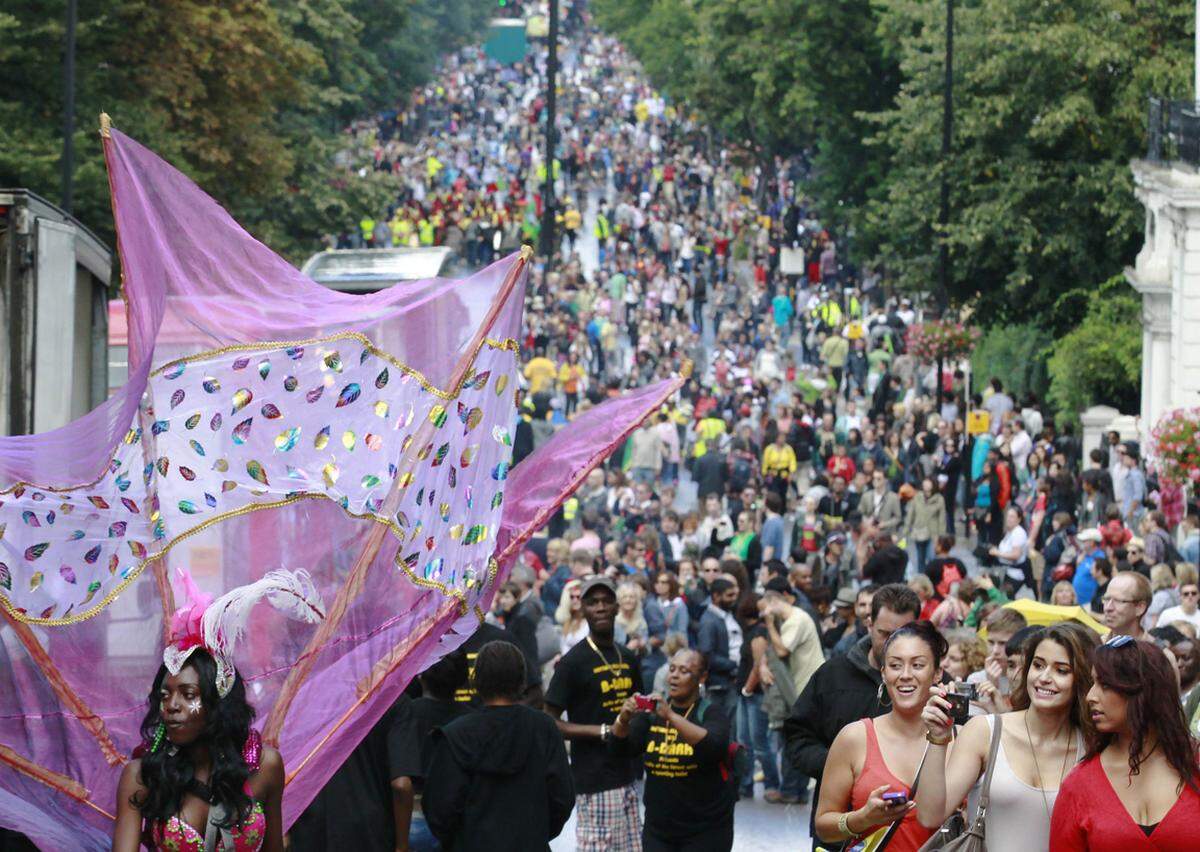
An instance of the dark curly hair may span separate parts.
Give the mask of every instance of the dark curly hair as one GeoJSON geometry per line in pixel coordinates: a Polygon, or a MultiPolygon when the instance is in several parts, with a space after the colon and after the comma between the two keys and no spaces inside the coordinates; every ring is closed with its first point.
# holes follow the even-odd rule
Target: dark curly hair
{"type": "MultiPolygon", "coordinates": [[[[230,819],[222,828],[242,825],[251,815],[253,801],[245,791],[245,784],[251,773],[243,755],[243,748],[249,736],[255,712],[246,699],[245,687],[241,675],[236,675],[233,687],[225,699],[219,696],[216,686],[216,663],[208,651],[196,650],[183,666],[193,668],[199,676],[201,702],[206,714],[206,723],[200,738],[208,748],[211,762],[211,773],[207,783],[213,802],[224,804],[230,819]]],[[[164,822],[180,811],[185,793],[194,776],[194,768],[187,749],[180,749],[172,756],[165,742],[155,751],[146,750],[141,756],[140,779],[147,791],[131,796],[131,804],[140,811],[144,819],[152,823],[164,822]]],[[[160,692],[169,670],[164,665],[159,668],[148,698],[148,710],[141,724],[141,733],[144,743],[152,743],[162,721],[160,692]]]]}

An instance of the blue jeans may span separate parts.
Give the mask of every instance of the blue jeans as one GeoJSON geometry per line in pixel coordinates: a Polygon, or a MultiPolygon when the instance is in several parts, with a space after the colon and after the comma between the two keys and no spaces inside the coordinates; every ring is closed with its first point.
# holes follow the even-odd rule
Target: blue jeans
{"type": "MultiPolygon", "coordinates": [[[[779,791],[780,787],[780,778],[777,766],[778,755],[768,735],[768,717],[762,707],[763,697],[760,693],[749,696],[740,695],[737,713],[737,738],[761,764],[764,775],[764,789],[779,791]]],[[[752,771],[748,778],[744,779],[742,786],[742,793],[752,796],[754,781],[752,771]]]]}
{"type": "MultiPolygon", "coordinates": [[[[808,794],[809,778],[798,771],[791,762],[785,758],[782,762],[782,781],[780,791],[782,795],[807,800],[808,794]]],[[[770,733],[772,746],[778,754],[785,754],[782,730],[771,730],[770,733]]]]}
{"type": "Polygon", "coordinates": [[[430,830],[422,814],[412,814],[409,837],[409,846],[410,852],[436,852],[442,848],[430,830]]]}

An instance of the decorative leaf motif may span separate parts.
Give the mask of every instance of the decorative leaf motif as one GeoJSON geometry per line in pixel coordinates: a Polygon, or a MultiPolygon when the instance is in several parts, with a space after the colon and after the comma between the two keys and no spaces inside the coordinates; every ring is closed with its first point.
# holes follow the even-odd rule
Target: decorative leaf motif
{"type": "Polygon", "coordinates": [[[457,469],[455,466],[451,465],[448,478],[448,483],[451,488],[455,488],[457,481],[457,469]]]}
{"type": "Polygon", "coordinates": [[[181,513],[188,514],[196,514],[200,511],[191,500],[181,500],[178,504],[178,508],[181,513]]]}
{"type": "Polygon", "coordinates": [[[102,545],[96,545],[84,554],[84,561],[89,564],[95,564],[98,560],[102,551],[102,545]]]}
{"type": "Polygon", "coordinates": [[[468,468],[474,461],[478,454],[479,444],[473,444],[463,449],[460,458],[460,467],[464,469],[468,468]]]}
{"type": "Polygon", "coordinates": [[[231,415],[238,412],[252,401],[253,397],[253,393],[247,388],[241,388],[234,393],[233,398],[233,406],[231,411],[231,415]]]}
{"type": "Polygon", "coordinates": [[[108,529],[108,537],[113,538],[124,537],[127,530],[127,523],[123,521],[119,521],[110,525],[108,529]]]}
{"type": "Polygon", "coordinates": [[[191,430],[195,428],[199,424],[202,415],[198,412],[187,418],[184,424],[186,429],[191,430]]]}
{"type": "Polygon", "coordinates": [[[433,467],[438,467],[443,463],[448,454],[450,444],[447,442],[438,447],[431,465],[433,467]]]}
{"type": "Polygon", "coordinates": [[[388,416],[389,406],[386,401],[380,400],[375,403],[374,412],[379,418],[385,418],[388,416]]]}
{"type": "Polygon", "coordinates": [[[306,393],[306,401],[311,404],[316,402],[320,399],[324,392],[324,386],[322,385],[312,389],[306,393]]]}
{"type": "Polygon", "coordinates": [[[507,428],[500,425],[493,426],[493,438],[499,443],[505,446],[511,446],[511,437],[507,428]]]}
{"type": "Polygon", "coordinates": [[[343,407],[351,404],[359,398],[361,392],[360,387],[357,383],[349,383],[341,392],[335,407],[343,407]]]}
{"type": "Polygon", "coordinates": [[[330,487],[335,485],[340,475],[340,470],[337,465],[331,462],[326,464],[322,469],[323,478],[326,485],[330,487]]]}
{"type": "Polygon", "coordinates": [[[34,512],[27,510],[22,512],[22,520],[29,526],[36,528],[41,528],[41,522],[34,512]]]}
{"type": "Polygon", "coordinates": [[[377,376],[375,380],[375,388],[382,389],[387,385],[389,378],[389,373],[387,368],[384,368],[377,376]]]}
{"type": "Polygon", "coordinates": [[[88,593],[81,603],[81,605],[87,606],[94,597],[96,593],[101,587],[101,583],[98,581],[94,581],[88,585],[87,590],[88,593]]]}
{"type": "Polygon", "coordinates": [[[201,457],[205,456],[205,451],[202,445],[197,441],[193,439],[189,443],[192,449],[201,457]]]}
{"type": "Polygon", "coordinates": [[[304,347],[291,347],[285,350],[287,357],[295,361],[300,360],[304,354],[304,347]]]}
{"type": "Polygon", "coordinates": [[[361,483],[362,489],[371,489],[380,484],[380,480],[376,475],[368,474],[363,476],[361,483]]]}
{"type": "Polygon", "coordinates": [[[179,474],[187,481],[194,481],[196,477],[196,473],[189,468],[181,465],[178,469],[179,474]]]}
{"type": "Polygon", "coordinates": [[[478,390],[482,390],[486,385],[490,377],[490,370],[486,370],[473,376],[465,385],[466,389],[478,390]]]}
{"type": "Polygon", "coordinates": [[[43,542],[28,547],[24,552],[24,556],[25,560],[31,562],[35,561],[43,555],[49,547],[49,542],[43,542]]]}
{"type": "Polygon", "coordinates": [[[76,584],[77,580],[74,569],[67,565],[61,565],[59,569],[59,574],[64,581],[70,584],[76,584]]]}
{"type": "Polygon", "coordinates": [[[219,458],[213,463],[212,470],[223,473],[227,472],[229,468],[228,461],[224,458],[219,458]]]}
{"type": "Polygon", "coordinates": [[[143,559],[147,556],[147,551],[144,545],[135,539],[128,542],[131,553],[138,559],[143,559]]]}
{"type": "Polygon", "coordinates": [[[252,460],[247,463],[246,469],[249,476],[256,481],[264,485],[269,485],[268,479],[260,462],[252,460]]]}
{"type": "Polygon", "coordinates": [[[443,426],[447,418],[447,412],[444,406],[437,404],[432,407],[429,414],[429,420],[434,426],[439,428],[443,426]]]}
{"type": "Polygon", "coordinates": [[[509,463],[505,461],[500,461],[493,469],[491,474],[493,479],[497,481],[504,481],[507,477],[509,467],[509,463]]]}
{"type": "Polygon", "coordinates": [[[202,387],[206,392],[211,394],[219,391],[221,386],[219,380],[214,377],[206,377],[202,383],[202,387]]]}
{"type": "Polygon", "coordinates": [[[172,394],[170,400],[170,409],[174,410],[178,405],[182,403],[186,395],[184,389],[178,388],[172,394]]]}
{"type": "Polygon", "coordinates": [[[237,483],[233,481],[229,480],[224,480],[222,483],[222,492],[227,493],[233,490],[237,487],[237,483]]]}
{"type": "Polygon", "coordinates": [[[342,436],[342,443],[345,449],[352,452],[356,448],[357,439],[355,433],[352,431],[346,430],[342,436]]]}
{"type": "Polygon", "coordinates": [[[431,453],[433,450],[433,443],[429,442],[418,452],[417,459],[421,461],[425,460],[431,453]]]}
{"type": "Polygon", "coordinates": [[[31,575],[29,582],[29,587],[31,592],[39,588],[43,581],[44,577],[42,572],[38,571],[31,575]]]}
{"type": "Polygon", "coordinates": [[[251,417],[238,424],[232,431],[232,438],[234,443],[238,445],[242,445],[246,443],[250,434],[252,425],[253,418],[251,417]]]}
{"type": "Polygon", "coordinates": [[[206,504],[211,508],[215,508],[217,504],[217,500],[216,497],[209,493],[205,492],[204,496],[206,504]]]}
{"type": "Polygon", "coordinates": [[[223,421],[222,415],[218,412],[216,412],[211,419],[209,425],[211,430],[215,432],[221,428],[223,421]]]}
{"type": "Polygon", "coordinates": [[[232,365],[232,370],[239,371],[248,366],[250,358],[242,357],[235,360],[232,365]]]}
{"type": "Polygon", "coordinates": [[[328,424],[318,432],[314,439],[314,448],[319,451],[325,449],[329,441],[331,433],[331,428],[328,424]]]}
{"type": "Polygon", "coordinates": [[[498,376],[494,385],[494,390],[496,395],[499,396],[503,393],[508,384],[509,378],[508,374],[503,374],[503,373],[498,376]]]}
{"type": "Polygon", "coordinates": [[[503,492],[497,491],[493,496],[491,503],[491,507],[493,510],[497,509],[501,506],[503,498],[503,492]]]}
{"type": "Polygon", "coordinates": [[[12,587],[12,578],[10,568],[4,563],[0,561],[0,587],[5,589],[11,591],[12,587]]]}
{"type": "Polygon", "coordinates": [[[331,370],[337,373],[343,372],[343,363],[337,350],[329,353],[324,357],[323,362],[324,368],[331,370]]]}
{"type": "Polygon", "coordinates": [[[88,500],[97,508],[103,510],[108,509],[109,505],[103,497],[93,495],[88,497],[88,500]]]}
{"type": "Polygon", "coordinates": [[[379,451],[383,445],[383,440],[381,436],[370,433],[367,433],[364,438],[364,443],[367,448],[372,451],[379,451]]]}
{"type": "Polygon", "coordinates": [[[169,471],[170,463],[168,457],[160,457],[156,463],[156,467],[160,475],[165,477],[169,471]]]}
{"type": "Polygon", "coordinates": [[[164,374],[164,377],[169,380],[174,380],[183,374],[186,364],[182,361],[178,361],[167,368],[164,374]]]}
{"type": "Polygon", "coordinates": [[[133,514],[139,514],[140,512],[139,508],[136,502],[128,498],[121,498],[121,502],[127,510],[133,514]]]}
{"type": "Polygon", "coordinates": [[[301,431],[301,427],[293,427],[277,435],[274,441],[275,448],[279,452],[286,452],[292,450],[298,441],[301,431]]]}
{"type": "Polygon", "coordinates": [[[267,403],[262,406],[261,413],[264,418],[269,419],[277,419],[283,416],[281,412],[273,403],[267,403]]]}
{"type": "Polygon", "coordinates": [[[157,436],[168,431],[170,426],[169,421],[163,420],[159,420],[152,423],[151,430],[153,435],[157,436]]]}

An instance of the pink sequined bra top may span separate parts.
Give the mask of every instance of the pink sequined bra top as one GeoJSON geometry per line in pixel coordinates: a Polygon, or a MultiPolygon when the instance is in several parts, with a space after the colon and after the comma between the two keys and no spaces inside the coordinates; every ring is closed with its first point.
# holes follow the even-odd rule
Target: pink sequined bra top
{"type": "MultiPolygon", "coordinates": [[[[156,852],[204,852],[205,836],[179,815],[173,815],[164,823],[156,823],[151,829],[156,852]]],[[[226,831],[222,839],[227,845],[218,844],[217,849],[222,850],[231,849],[235,852],[258,852],[262,847],[265,839],[266,825],[265,813],[261,802],[254,800],[249,816],[242,824],[226,831]]],[[[260,734],[252,729],[242,753],[252,774],[259,769],[262,744],[260,734]]],[[[248,781],[243,790],[252,797],[248,781]]]]}

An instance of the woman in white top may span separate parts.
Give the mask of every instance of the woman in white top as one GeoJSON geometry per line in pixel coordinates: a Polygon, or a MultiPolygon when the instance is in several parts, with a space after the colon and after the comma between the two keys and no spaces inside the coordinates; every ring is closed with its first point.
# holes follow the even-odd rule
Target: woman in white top
{"type": "Polygon", "coordinates": [[[989,549],[990,555],[998,559],[1000,566],[1005,572],[1006,585],[1010,587],[1009,592],[1010,597],[1015,597],[1016,592],[1024,585],[1028,586],[1036,597],[1037,591],[1028,557],[1029,537],[1023,526],[1024,517],[1021,509],[1015,505],[1010,505],[1005,514],[1004,526],[1005,534],[999,544],[989,549]]]}
{"type": "MultiPolygon", "coordinates": [[[[1086,697],[1092,683],[1089,657],[1099,638],[1085,626],[1065,622],[1048,627],[1025,643],[1023,689],[1013,691],[1013,711],[1002,715],[1002,732],[990,789],[990,803],[985,817],[988,852],[1031,852],[1048,849],[1051,813],[1062,780],[1085,755],[1084,738],[1092,725],[1086,697]]],[[[935,686],[923,714],[930,746],[920,777],[916,799],[918,820],[929,829],[942,824],[971,791],[968,823],[974,818],[980,780],[985,773],[994,723],[992,716],[973,717],[950,748],[953,727],[946,688],[935,686]]]]}

